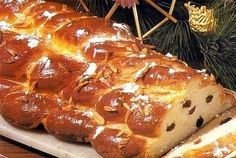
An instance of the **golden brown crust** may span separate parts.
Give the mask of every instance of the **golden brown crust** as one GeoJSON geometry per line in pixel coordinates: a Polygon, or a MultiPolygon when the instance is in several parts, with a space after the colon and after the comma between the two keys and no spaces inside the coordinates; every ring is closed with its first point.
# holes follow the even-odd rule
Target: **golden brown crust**
{"type": "Polygon", "coordinates": [[[51,55],[41,57],[29,70],[31,74],[28,74],[28,78],[30,85],[34,85],[34,88],[49,91],[59,91],[63,89],[72,79],[79,75],[81,75],[87,66],[86,64],[78,62],[74,60],[69,57],[65,57],[60,55],[56,55],[50,54],[51,55]]]}
{"type": "Polygon", "coordinates": [[[145,153],[145,140],[138,138],[132,135],[130,135],[119,130],[113,129],[102,129],[101,134],[100,134],[94,139],[91,142],[93,146],[99,154],[101,154],[104,158],[108,158],[112,157],[116,158],[125,157],[144,157],[145,153]]]}
{"type": "Polygon", "coordinates": [[[0,112],[2,108],[2,104],[4,97],[5,96],[12,91],[16,90],[20,88],[19,85],[11,81],[0,78],[0,107],[1,105],[0,112]]]}
{"type": "Polygon", "coordinates": [[[0,104],[1,102],[1,115],[9,122],[17,126],[28,129],[34,128],[41,124],[44,117],[52,110],[60,106],[60,104],[54,96],[48,95],[45,97],[38,93],[26,91],[23,86],[16,83],[12,83],[11,81],[3,80],[1,80],[1,87],[0,91],[1,97],[0,104]]]}
{"type": "Polygon", "coordinates": [[[29,46],[29,41],[36,42],[41,42],[36,37],[23,35],[19,35],[12,33],[2,33],[2,37],[3,41],[1,45],[0,46],[0,75],[3,76],[12,78],[16,79],[20,79],[26,77],[26,69],[28,65],[27,64],[32,61],[33,58],[40,55],[43,50],[38,47],[34,47],[30,45],[29,46]]]}
{"type": "Polygon", "coordinates": [[[86,115],[86,112],[66,111],[67,110],[57,109],[48,114],[44,121],[44,125],[48,132],[62,139],[69,141],[82,142],[86,142],[91,141],[90,137],[92,133],[96,128],[97,127],[97,123],[90,117],[86,115]]]}
{"type": "MultiPolygon", "coordinates": [[[[161,129],[165,116],[171,109],[170,104],[175,102],[191,80],[199,80],[203,83],[215,85],[214,81],[207,75],[196,71],[190,68],[184,63],[174,58],[170,58],[157,53],[148,46],[144,45],[131,34],[129,29],[126,25],[117,23],[83,13],[76,13],[69,7],[62,4],[37,0],[15,1],[0,2],[0,107],[1,115],[9,122],[19,127],[31,129],[43,123],[48,132],[62,139],[78,142],[91,142],[98,153],[105,157],[144,157],[154,153],[147,153],[146,144],[151,140],[160,136],[161,129]]],[[[174,129],[173,124],[166,129],[170,131],[174,129]]]]}

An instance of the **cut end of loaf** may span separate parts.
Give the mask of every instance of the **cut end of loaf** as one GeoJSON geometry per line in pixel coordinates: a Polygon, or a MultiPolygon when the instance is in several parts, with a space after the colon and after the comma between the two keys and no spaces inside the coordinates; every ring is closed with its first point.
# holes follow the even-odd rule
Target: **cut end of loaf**
{"type": "Polygon", "coordinates": [[[188,84],[184,94],[176,99],[172,100],[172,107],[164,119],[163,123],[161,127],[162,131],[160,132],[162,133],[161,137],[156,139],[152,139],[149,148],[151,153],[157,150],[159,150],[160,155],[154,155],[158,157],[167,152],[169,149],[174,147],[190,135],[195,131],[200,129],[204,125],[209,122],[212,118],[228,109],[233,105],[235,105],[235,99],[230,95],[225,94],[223,89],[219,86],[213,83],[207,85],[201,80],[197,79],[192,81],[188,84]]]}
{"type": "Polygon", "coordinates": [[[195,133],[182,144],[171,151],[164,157],[167,158],[173,158],[178,157],[187,158],[191,158],[200,157],[198,158],[207,157],[226,157],[228,158],[235,157],[235,153],[234,152],[236,148],[235,139],[235,130],[236,132],[235,125],[236,110],[235,107],[234,107],[223,113],[224,114],[219,115],[202,129],[195,133]]]}

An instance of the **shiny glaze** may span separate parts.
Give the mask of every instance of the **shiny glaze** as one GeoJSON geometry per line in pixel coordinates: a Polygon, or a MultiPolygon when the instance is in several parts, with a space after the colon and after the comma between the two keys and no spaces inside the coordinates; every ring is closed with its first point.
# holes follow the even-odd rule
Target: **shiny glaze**
{"type": "MultiPolygon", "coordinates": [[[[183,63],[175,60],[169,60],[168,58],[158,54],[150,54],[150,55],[143,57],[131,57],[127,58],[119,59],[113,62],[115,66],[116,65],[120,65],[123,69],[128,71],[132,70],[134,71],[130,73],[133,73],[138,74],[144,67],[148,67],[147,71],[143,71],[143,75],[142,77],[137,79],[137,82],[141,84],[154,85],[162,85],[162,86],[179,84],[180,83],[188,80],[195,76],[196,76],[196,72],[192,69],[188,67],[183,63]],[[125,68],[129,68],[130,69],[125,69],[125,68]]],[[[124,73],[127,74],[127,72],[124,73]]]]}
{"type": "Polygon", "coordinates": [[[46,118],[44,124],[46,129],[51,133],[60,138],[64,139],[68,141],[85,142],[91,141],[90,140],[90,136],[91,134],[95,129],[97,125],[95,121],[90,117],[85,114],[87,113],[72,111],[67,111],[59,109],[51,112],[46,118]]]}
{"type": "Polygon", "coordinates": [[[39,59],[35,64],[31,66],[30,70],[30,74],[28,75],[28,79],[31,85],[33,85],[35,89],[47,90],[54,91],[59,91],[67,85],[71,79],[75,78],[76,76],[81,75],[84,70],[86,69],[87,65],[83,63],[78,62],[74,60],[69,57],[66,57],[58,55],[50,55],[48,56],[44,56],[39,59]]]}
{"type": "Polygon", "coordinates": [[[123,104],[127,104],[128,105],[130,104],[130,100],[133,95],[132,93],[124,93],[119,90],[114,90],[105,94],[99,98],[99,100],[96,105],[96,109],[100,115],[104,117],[104,119],[110,122],[118,122],[116,123],[123,122],[121,123],[125,122],[125,115],[127,111],[123,104]]]}
{"type": "Polygon", "coordinates": [[[101,91],[105,90],[107,87],[101,83],[99,82],[87,81],[89,82],[82,82],[84,83],[76,82],[72,83],[67,86],[67,87],[63,89],[62,93],[64,98],[65,98],[68,100],[72,99],[72,102],[77,104],[90,107],[94,107],[100,95],[102,94],[101,91]],[[93,99],[91,99],[89,98],[93,97],[93,99]]]}
{"type": "Polygon", "coordinates": [[[45,31],[44,29],[41,31],[45,33],[42,33],[46,35],[54,33],[56,30],[60,29],[60,27],[64,26],[64,25],[69,23],[74,20],[84,17],[88,17],[88,14],[84,13],[77,13],[73,12],[70,12],[66,13],[59,13],[47,20],[45,24],[45,28],[46,26],[47,28],[45,31]]]}
{"type": "Polygon", "coordinates": [[[51,110],[55,108],[57,108],[58,105],[52,100],[42,96],[42,95],[35,93],[26,92],[21,90],[17,90],[12,92],[5,96],[2,103],[2,107],[1,112],[3,117],[9,122],[17,126],[29,129],[34,128],[41,124],[42,120],[47,113],[51,110]]]}
{"type": "Polygon", "coordinates": [[[19,87],[19,85],[11,81],[0,78],[0,112],[2,108],[2,102],[4,98],[4,96],[5,96],[12,91],[18,89],[19,87]]]}
{"type": "Polygon", "coordinates": [[[34,6],[29,9],[31,10],[26,13],[31,16],[37,15],[35,16],[40,15],[46,11],[50,13],[54,13],[67,12],[73,11],[74,10],[70,7],[66,5],[58,4],[60,3],[48,2],[42,2],[36,5],[32,5],[34,6]]]}
{"type": "Polygon", "coordinates": [[[127,47],[131,45],[130,41],[131,42],[135,42],[136,40],[132,35],[128,33],[124,26],[126,25],[123,25],[117,28],[116,24],[109,21],[105,21],[105,20],[101,18],[93,17],[83,18],[83,16],[65,25],[56,32],[53,41],[56,44],[63,40],[64,42],[63,47],[69,47],[70,51],[75,52],[82,52],[81,55],[85,57],[89,61],[97,62],[100,61],[106,61],[110,60],[114,56],[119,56],[123,54],[123,56],[127,55],[127,47]],[[104,28],[107,31],[104,35],[104,28]]]}
{"type": "Polygon", "coordinates": [[[20,78],[25,77],[25,73],[27,68],[27,66],[32,59],[32,58],[40,55],[42,51],[40,48],[40,41],[38,38],[31,36],[23,35],[15,35],[15,36],[3,33],[3,42],[1,46],[0,44],[0,76],[5,77],[9,77],[20,78]],[[9,39],[4,37],[9,36],[12,37],[9,39]]]}
{"type": "Polygon", "coordinates": [[[172,67],[162,66],[156,66],[152,68],[151,68],[143,78],[143,83],[146,84],[157,85],[160,83],[167,85],[179,83],[180,81],[184,81],[189,79],[193,76],[193,72],[186,72],[186,70],[182,70],[178,71],[178,70],[172,67]]]}
{"type": "Polygon", "coordinates": [[[74,12],[70,7],[56,3],[31,0],[33,1],[22,3],[13,1],[8,4],[0,3],[0,18],[7,15],[4,21],[0,21],[0,67],[0,107],[1,115],[9,122],[19,127],[31,129],[43,124],[48,132],[62,139],[78,142],[91,142],[96,151],[104,157],[145,157],[146,143],[146,138],[157,138],[159,134],[159,128],[162,124],[162,120],[168,111],[167,103],[157,102],[160,96],[154,91],[160,87],[174,88],[179,90],[184,89],[187,82],[191,79],[196,77],[203,78],[204,76],[190,68],[186,64],[175,59],[164,56],[155,52],[148,46],[144,45],[131,34],[129,29],[126,25],[117,23],[97,17],[88,16],[88,14],[74,12]],[[108,128],[119,123],[126,127],[122,130],[108,128]],[[1,8],[6,8],[4,14],[1,8]]]}
{"type": "Polygon", "coordinates": [[[0,31],[0,46],[1,46],[7,43],[13,39],[17,34],[13,32],[7,32],[9,31],[4,32],[0,31]]]}
{"type": "MultiPolygon", "coordinates": [[[[46,22],[51,20],[53,17],[59,15],[57,14],[68,12],[68,13],[72,11],[73,10],[69,7],[65,5],[64,8],[62,5],[55,3],[50,3],[50,5],[46,4],[47,3],[43,3],[41,4],[31,8],[31,10],[26,14],[32,16],[31,18],[35,20],[34,21],[32,25],[37,28],[38,27],[46,22]]],[[[56,30],[59,27],[54,26],[56,30]]],[[[60,21],[55,21],[59,24],[61,23],[58,23],[60,21]]]]}
{"type": "Polygon", "coordinates": [[[98,42],[92,43],[88,45],[83,49],[84,55],[86,58],[87,59],[94,62],[107,62],[113,59],[118,56],[125,56],[129,53],[127,49],[127,47],[131,47],[131,43],[130,42],[122,41],[106,41],[102,42],[98,42]]]}
{"type": "Polygon", "coordinates": [[[145,144],[145,140],[138,138],[133,135],[128,134],[119,130],[113,129],[107,129],[109,128],[102,129],[98,127],[96,132],[100,131],[100,134],[94,139],[91,142],[94,147],[99,154],[103,155],[104,158],[108,158],[111,157],[115,158],[126,157],[143,157],[145,148],[144,149],[145,144]]]}
{"type": "MultiPolygon", "coordinates": [[[[82,75],[79,76],[64,88],[60,93],[62,97],[68,101],[70,100],[74,103],[85,106],[94,107],[95,105],[98,101],[101,95],[102,95],[109,89],[113,86],[114,74],[114,73],[110,68],[109,66],[100,66],[96,68],[96,74],[94,75],[86,75],[86,71],[89,69],[89,65],[82,75]],[[89,99],[92,97],[94,99],[89,99]]],[[[95,65],[97,64],[92,63],[95,65]]]]}
{"type": "MultiPolygon", "coordinates": [[[[139,97],[141,96],[137,96],[132,99],[135,100],[131,105],[132,105],[131,109],[134,109],[129,116],[127,120],[128,127],[136,134],[138,134],[148,136],[154,136],[154,137],[158,136],[159,132],[159,128],[158,128],[161,123],[163,116],[166,112],[166,105],[162,104],[164,103],[152,102],[146,99],[145,100],[139,99],[134,99],[139,97]]],[[[147,96],[142,96],[145,97],[147,96]]]]}

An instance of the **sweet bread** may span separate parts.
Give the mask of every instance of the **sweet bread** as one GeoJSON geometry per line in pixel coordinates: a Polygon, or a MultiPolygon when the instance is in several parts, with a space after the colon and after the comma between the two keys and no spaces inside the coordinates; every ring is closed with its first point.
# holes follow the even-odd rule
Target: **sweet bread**
{"type": "Polygon", "coordinates": [[[150,46],[142,44],[139,40],[134,37],[127,26],[83,13],[76,12],[67,5],[39,0],[17,0],[13,1],[3,0],[0,5],[0,109],[2,117],[11,124],[26,129],[31,129],[43,124],[47,131],[57,137],[68,141],[81,142],[90,142],[96,151],[103,157],[157,157],[161,156],[210,120],[217,114],[222,112],[231,107],[235,102],[233,95],[225,92],[223,88],[215,82],[213,77],[202,72],[196,71],[174,57],[165,56],[152,50],[150,46]]]}

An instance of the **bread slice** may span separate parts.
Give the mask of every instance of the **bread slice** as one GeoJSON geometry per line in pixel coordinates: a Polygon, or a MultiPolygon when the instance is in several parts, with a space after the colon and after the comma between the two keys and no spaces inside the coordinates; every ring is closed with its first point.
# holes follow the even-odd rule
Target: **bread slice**
{"type": "Polygon", "coordinates": [[[214,158],[212,157],[219,158],[224,158],[226,157],[231,158],[236,157],[236,152],[235,154],[236,148],[236,108],[234,107],[220,115],[208,124],[205,127],[194,134],[187,140],[181,145],[180,145],[174,149],[165,156],[163,157],[168,158],[174,158],[178,157],[187,158],[214,158]]]}
{"type": "MultiPolygon", "coordinates": [[[[208,85],[205,87],[201,87],[201,84],[197,80],[189,84],[188,85],[184,94],[171,101],[172,107],[168,112],[165,118],[161,127],[161,136],[157,139],[152,139],[149,149],[155,150],[160,149],[160,152],[163,153],[169,149],[173,147],[184,138],[188,135],[197,130],[214,117],[218,113],[225,111],[229,106],[222,107],[222,103],[223,102],[217,99],[210,102],[208,100],[213,93],[215,98],[219,98],[215,96],[220,96],[219,90],[214,89],[217,87],[208,85]]],[[[227,103],[223,103],[223,104],[228,105],[232,105],[232,103],[227,103]]],[[[159,156],[161,155],[156,155],[159,156]]]]}
{"type": "Polygon", "coordinates": [[[96,151],[103,157],[157,157],[161,156],[210,120],[217,114],[223,112],[236,103],[232,93],[227,93],[220,85],[216,83],[213,76],[195,70],[187,66],[187,64],[178,60],[174,57],[168,57],[154,51],[148,46],[143,44],[130,33],[130,29],[126,25],[117,23],[82,13],[78,13],[66,5],[38,0],[33,1],[14,1],[0,2],[0,8],[6,8],[4,12],[0,12],[0,27],[1,31],[0,46],[0,109],[2,117],[10,123],[22,128],[31,129],[43,124],[47,131],[61,139],[77,142],[90,142],[96,151]]]}

